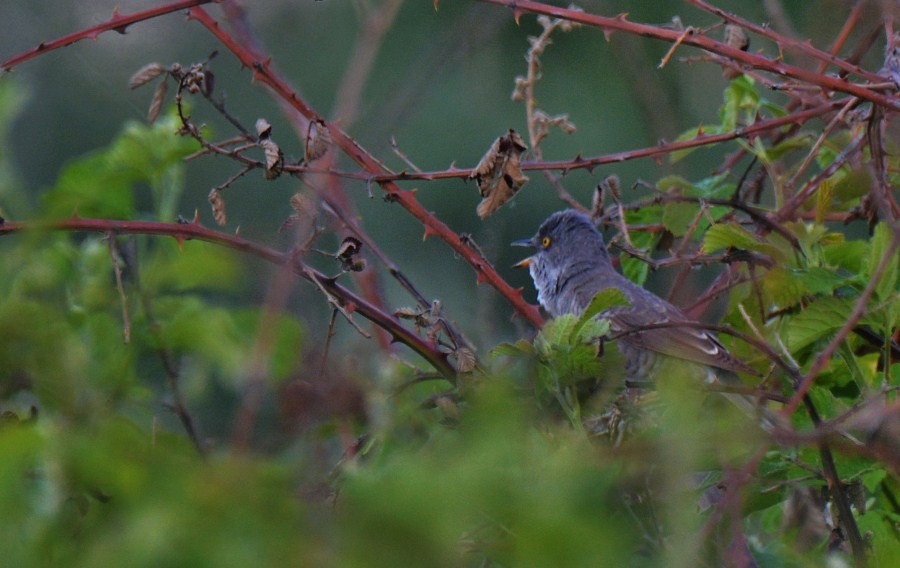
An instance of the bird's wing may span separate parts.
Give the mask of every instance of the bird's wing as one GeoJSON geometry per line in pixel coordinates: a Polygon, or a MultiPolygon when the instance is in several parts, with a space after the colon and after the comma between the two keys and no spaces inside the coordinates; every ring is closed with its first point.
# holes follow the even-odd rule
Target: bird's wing
{"type": "Polygon", "coordinates": [[[759,373],[732,355],[711,332],[694,327],[676,325],[679,321],[695,325],[678,311],[664,309],[639,312],[627,308],[621,309],[614,308],[607,314],[613,325],[614,330],[622,334],[617,339],[634,347],[644,349],[722,369],[759,376],[759,373]],[[669,327],[651,327],[657,324],[676,324],[669,327]]]}

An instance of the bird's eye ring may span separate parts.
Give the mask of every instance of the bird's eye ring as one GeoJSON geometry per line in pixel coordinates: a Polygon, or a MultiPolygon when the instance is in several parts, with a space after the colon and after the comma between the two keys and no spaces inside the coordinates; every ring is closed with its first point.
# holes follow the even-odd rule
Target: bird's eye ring
{"type": "Polygon", "coordinates": [[[549,248],[552,242],[552,239],[548,236],[544,236],[541,241],[541,244],[544,249],[549,248]]]}

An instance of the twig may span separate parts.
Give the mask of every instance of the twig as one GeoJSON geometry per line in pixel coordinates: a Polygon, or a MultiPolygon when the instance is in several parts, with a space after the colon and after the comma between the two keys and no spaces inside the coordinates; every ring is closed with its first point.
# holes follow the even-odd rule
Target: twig
{"type": "Polygon", "coordinates": [[[7,59],[0,64],[0,68],[7,72],[24,62],[53,50],[68,46],[82,40],[89,39],[95,39],[104,32],[115,31],[121,34],[126,33],[128,27],[136,23],[188,8],[205,4],[218,2],[221,0],[182,0],[176,2],[137,12],[130,15],[121,15],[115,9],[112,18],[105,22],[53,40],[42,42],[35,48],[7,59]]]}
{"type": "MultiPolygon", "coordinates": [[[[683,39],[683,43],[724,56],[753,68],[817,85],[828,91],[840,91],[895,110],[900,110],[900,100],[874,91],[865,86],[791,65],[751,52],[746,52],[698,33],[683,39]]],[[[479,0],[483,2],[509,7],[518,13],[529,12],[561,18],[599,28],[608,34],[617,31],[674,42],[681,36],[680,32],[662,27],[628,21],[625,15],[610,18],[586,13],[581,11],[553,6],[529,0],[479,0]]],[[[872,81],[881,81],[880,77],[871,73],[858,70],[859,75],[872,81]]],[[[837,60],[834,56],[815,50],[830,59],[837,60]]],[[[742,23],[742,27],[757,27],[748,22],[746,26],[742,23]]]]}
{"type": "Polygon", "coordinates": [[[116,281],[116,286],[121,306],[123,322],[123,339],[126,344],[130,342],[131,324],[128,311],[127,298],[124,289],[121,267],[119,265],[119,259],[114,234],[107,234],[106,238],[111,261],[113,268],[116,281]]]}
{"type": "Polygon", "coordinates": [[[212,230],[195,223],[169,223],[145,221],[124,221],[75,217],[46,223],[7,221],[0,225],[0,236],[27,230],[42,229],[46,230],[79,231],[120,234],[143,234],[173,237],[181,242],[192,239],[205,241],[246,253],[277,265],[289,265],[293,271],[305,279],[309,279],[309,274],[315,275],[319,284],[346,305],[354,305],[354,311],[389,332],[394,339],[406,345],[427,361],[449,381],[455,382],[456,372],[446,355],[407,329],[395,318],[380,310],[369,302],[320,272],[287,254],[235,235],[212,230]]]}
{"type": "MultiPolygon", "coordinates": [[[[216,21],[201,7],[193,7],[189,15],[198,21],[219,39],[243,64],[251,69],[256,80],[265,83],[282,98],[310,120],[319,120],[326,124],[335,143],[351,158],[369,172],[377,176],[391,172],[334,123],[328,122],[311,107],[272,71],[268,60],[261,60],[245,49],[220,27],[216,21]]],[[[385,200],[398,203],[403,207],[425,227],[426,235],[434,235],[441,239],[470,264],[475,271],[479,282],[484,281],[493,287],[521,314],[537,327],[541,327],[544,321],[537,307],[526,302],[520,289],[513,288],[491,267],[482,262],[469,247],[462,242],[457,233],[440,221],[418,201],[413,191],[404,191],[393,182],[377,180],[385,192],[385,200]]]]}

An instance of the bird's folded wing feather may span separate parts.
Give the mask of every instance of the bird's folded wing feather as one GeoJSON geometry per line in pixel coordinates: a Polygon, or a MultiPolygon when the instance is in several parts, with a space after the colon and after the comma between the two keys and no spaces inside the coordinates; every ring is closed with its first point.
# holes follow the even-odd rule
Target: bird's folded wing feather
{"type": "Polygon", "coordinates": [[[613,325],[613,329],[622,334],[618,339],[636,347],[683,359],[721,369],[745,373],[758,376],[756,371],[732,355],[728,351],[712,333],[695,327],[677,325],[679,319],[673,319],[664,314],[656,314],[662,318],[654,321],[628,310],[614,310],[607,314],[613,325]],[[651,327],[661,323],[671,324],[671,327],[651,327]]]}

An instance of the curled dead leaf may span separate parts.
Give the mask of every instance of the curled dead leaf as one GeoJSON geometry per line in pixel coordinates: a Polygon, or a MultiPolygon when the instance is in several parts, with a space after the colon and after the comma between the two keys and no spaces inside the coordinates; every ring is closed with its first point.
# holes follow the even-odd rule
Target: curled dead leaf
{"type": "Polygon", "coordinates": [[[355,257],[361,252],[363,244],[360,240],[352,236],[348,236],[344,238],[334,256],[334,257],[340,261],[342,270],[346,272],[360,272],[365,269],[366,263],[364,259],[355,257]]]}
{"type": "Polygon", "coordinates": [[[454,352],[454,354],[457,360],[457,370],[462,373],[467,373],[473,371],[476,366],[476,358],[474,353],[469,347],[461,347],[454,352]]]}
{"type": "MultiPolygon", "coordinates": [[[[750,40],[745,30],[739,26],[732,24],[725,25],[724,36],[724,40],[727,45],[746,52],[749,48],[750,40]]],[[[738,70],[730,67],[723,67],[722,75],[726,79],[731,80],[741,76],[742,73],[738,70]]]]}
{"type": "Polygon", "coordinates": [[[278,231],[283,231],[289,228],[302,224],[309,227],[310,231],[314,231],[317,208],[315,202],[310,198],[302,193],[298,192],[291,197],[290,202],[291,208],[295,211],[284,222],[278,231]]]}
{"type": "Polygon", "coordinates": [[[217,188],[213,188],[210,192],[208,198],[211,205],[214,218],[218,225],[223,226],[226,224],[227,220],[224,200],[222,199],[219,191],[217,188]]]}
{"type": "Polygon", "coordinates": [[[270,138],[264,138],[259,141],[259,146],[263,148],[265,156],[265,170],[264,174],[266,179],[270,180],[278,178],[282,173],[284,165],[284,161],[283,154],[278,145],[270,138]]]}
{"type": "Polygon", "coordinates": [[[270,123],[264,118],[258,118],[255,123],[255,127],[257,134],[258,138],[263,139],[267,138],[271,135],[272,127],[270,123]]]}
{"type": "Polygon", "coordinates": [[[165,99],[165,95],[167,90],[168,82],[162,79],[156,87],[148,112],[147,117],[148,122],[152,123],[156,121],[161,111],[165,99]]]}
{"type": "Polygon", "coordinates": [[[298,192],[293,195],[290,200],[290,204],[292,208],[298,214],[307,217],[314,217],[316,213],[316,206],[314,200],[303,194],[298,192]]]}
{"type": "Polygon", "coordinates": [[[476,211],[480,218],[484,219],[512,198],[529,179],[521,170],[521,155],[527,148],[520,136],[515,130],[510,129],[508,134],[497,138],[470,175],[469,179],[475,179],[483,199],[479,204],[476,211]]]}
{"type": "Polygon", "coordinates": [[[328,128],[324,121],[320,120],[314,120],[309,123],[306,142],[305,153],[305,158],[307,163],[315,161],[325,154],[332,142],[328,128]]]}
{"type": "Polygon", "coordinates": [[[151,63],[146,65],[133,74],[129,81],[129,87],[132,89],[139,87],[151,81],[162,74],[167,70],[160,63],[151,63]]]}

